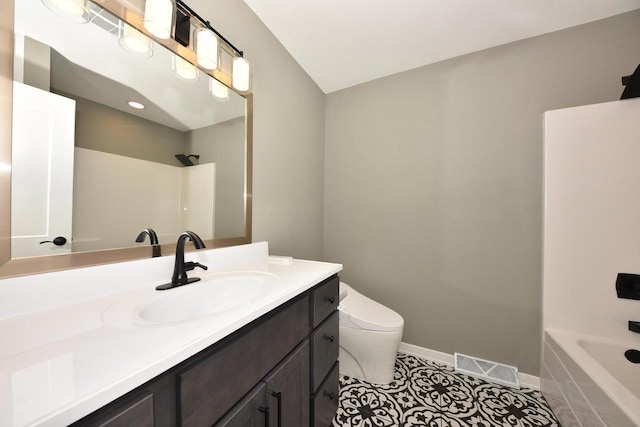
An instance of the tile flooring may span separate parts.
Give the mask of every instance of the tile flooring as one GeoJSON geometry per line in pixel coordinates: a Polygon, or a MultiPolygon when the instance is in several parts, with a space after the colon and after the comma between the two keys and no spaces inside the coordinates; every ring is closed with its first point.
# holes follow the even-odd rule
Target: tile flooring
{"type": "Polygon", "coordinates": [[[374,386],[368,383],[348,377],[340,376],[340,391],[339,408],[333,423],[333,427],[385,427],[389,426],[408,427],[426,426],[433,427],[489,427],[498,426],[529,427],[550,426],[560,427],[559,423],[540,392],[529,389],[518,390],[497,385],[454,372],[453,368],[399,352],[396,360],[394,381],[385,386],[374,386]]]}

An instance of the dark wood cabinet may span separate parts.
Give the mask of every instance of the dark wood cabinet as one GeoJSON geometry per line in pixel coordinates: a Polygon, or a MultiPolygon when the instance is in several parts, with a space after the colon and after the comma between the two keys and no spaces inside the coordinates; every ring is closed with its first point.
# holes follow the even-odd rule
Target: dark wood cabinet
{"type": "Polygon", "coordinates": [[[74,426],[145,426],[164,427],[177,426],[286,427],[329,426],[337,408],[338,385],[337,376],[338,334],[338,317],[337,308],[339,280],[337,274],[321,283],[143,385],[75,423],[74,426]]]}
{"type": "Polygon", "coordinates": [[[314,329],[325,319],[334,312],[336,311],[339,303],[339,278],[336,276],[327,280],[317,287],[312,292],[312,325],[314,329]]]}
{"type": "Polygon", "coordinates": [[[312,380],[313,390],[317,389],[337,360],[339,352],[339,338],[338,334],[339,328],[339,313],[336,311],[317,328],[312,333],[311,338],[313,354],[312,361],[312,380]]]}
{"type": "Polygon", "coordinates": [[[337,309],[339,298],[339,279],[337,275],[320,284],[312,290],[312,317],[311,324],[315,326],[310,335],[311,349],[311,425],[318,427],[326,427],[330,425],[338,407],[339,382],[338,378],[339,330],[339,313],[337,309]]]}
{"type": "Polygon", "coordinates": [[[338,373],[338,362],[336,362],[327,376],[324,381],[312,397],[313,405],[312,403],[313,411],[312,417],[313,419],[313,425],[318,427],[323,426],[325,427],[330,425],[334,417],[338,407],[338,394],[339,390],[338,373]]]}
{"type": "Polygon", "coordinates": [[[310,422],[309,379],[309,366],[310,362],[309,343],[306,339],[301,345],[265,378],[267,403],[270,409],[270,426],[285,427],[308,427],[310,422]]]}
{"type": "Polygon", "coordinates": [[[117,401],[95,414],[88,423],[86,418],[75,424],[85,426],[90,425],[104,427],[127,427],[131,426],[150,427],[155,426],[154,403],[154,397],[152,393],[145,392],[132,395],[125,399],[117,401]]]}
{"type": "Polygon", "coordinates": [[[224,418],[214,425],[214,427],[264,427],[268,425],[267,419],[270,415],[270,409],[266,404],[265,385],[262,381],[227,414],[224,418]]]}
{"type": "Polygon", "coordinates": [[[147,395],[136,401],[127,406],[120,412],[116,414],[110,419],[105,421],[101,426],[108,427],[126,427],[134,425],[141,427],[150,427],[154,425],[153,402],[153,395],[147,395]]]}
{"type": "Polygon", "coordinates": [[[262,379],[291,351],[304,339],[308,336],[309,328],[307,321],[309,298],[305,295],[257,325],[231,342],[214,352],[206,354],[194,361],[178,374],[178,393],[180,420],[182,426],[210,426],[219,419],[262,379]]]}

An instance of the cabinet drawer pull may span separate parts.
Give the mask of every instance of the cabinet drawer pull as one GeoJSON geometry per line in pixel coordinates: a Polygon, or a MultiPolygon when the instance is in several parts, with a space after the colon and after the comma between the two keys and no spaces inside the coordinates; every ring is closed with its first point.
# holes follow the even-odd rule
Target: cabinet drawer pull
{"type": "Polygon", "coordinates": [[[330,342],[334,342],[335,339],[333,335],[326,335],[325,333],[324,338],[330,342]]]}
{"type": "Polygon", "coordinates": [[[259,407],[258,410],[264,414],[265,420],[265,427],[269,427],[269,423],[270,419],[269,420],[270,411],[268,406],[264,407],[259,407]]]}
{"type": "Polygon", "coordinates": [[[333,304],[335,302],[335,298],[333,297],[329,297],[325,299],[331,304],[333,304]]]}
{"type": "Polygon", "coordinates": [[[333,400],[334,396],[334,393],[329,393],[325,391],[324,390],[324,395],[330,399],[331,400],[333,400]]]}
{"type": "Polygon", "coordinates": [[[272,392],[271,395],[277,399],[277,411],[278,409],[277,418],[277,427],[281,427],[282,425],[282,405],[281,407],[282,401],[282,393],[280,392],[272,392]]]}

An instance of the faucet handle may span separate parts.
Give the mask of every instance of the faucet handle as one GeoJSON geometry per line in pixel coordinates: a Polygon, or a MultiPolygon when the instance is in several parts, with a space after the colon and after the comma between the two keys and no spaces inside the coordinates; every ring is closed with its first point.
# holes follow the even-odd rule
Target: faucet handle
{"type": "Polygon", "coordinates": [[[198,262],[185,262],[184,265],[184,271],[189,271],[193,270],[197,267],[198,267],[204,270],[208,270],[208,267],[205,265],[201,264],[198,262]]]}
{"type": "Polygon", "coordinates": [[[194,267],[198,267],[204,270],[208,270],[208,267],[205,265],[201,264],[197,262],[194,262],[194,267]]]}

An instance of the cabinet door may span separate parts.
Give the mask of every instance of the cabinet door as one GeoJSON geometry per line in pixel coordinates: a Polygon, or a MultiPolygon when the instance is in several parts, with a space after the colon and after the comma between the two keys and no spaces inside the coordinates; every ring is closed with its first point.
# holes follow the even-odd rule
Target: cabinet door
{"type": "Polygon", "coordinates": [[[214,425],[214,427],[269,427],[268,418],[270,414],[269,408],[265,406],[265,387],[264,383],[260,383],[243,399],[235,406],[231,410],[224,418],[214,425]]]}
{"type": "Polygon", "coordinates": [[[304,297],[262,322],[253,326],[236,339],[208,354],[178,374],[178,391],[181,425],[185,427],[193,427],[210,426],[218,420],[271,371],[293,349],[307,337],[309,329],[309,297],[304,297]]]}
{"type": "Polygon", "coordinates": [[[295,350],[265,378],[267,403],[270,409],[270,427],[307,427],[309,423],[309,403],[310,399],[309,386],[309,342],[305,341],[295,350]]]}

